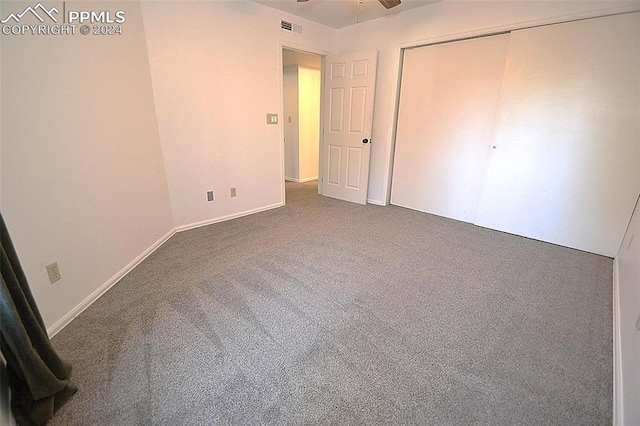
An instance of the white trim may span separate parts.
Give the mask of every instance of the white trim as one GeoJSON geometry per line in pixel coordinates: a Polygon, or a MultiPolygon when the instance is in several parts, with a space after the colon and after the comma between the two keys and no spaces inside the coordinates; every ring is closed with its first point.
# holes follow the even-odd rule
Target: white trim
{"type": "MultiPolygon", "coordinates": [[[[327,56],[330,52],[326,50],[322,49],[314,48],[314,47],[289,41],[290,40],[280,40],[279,45],[280,53],[284,47],[289,50],[295,50],[304,53],[311,54],[319,56],[327,56]]],[[[282,62],[281,60],[279,66],[282,66],[282,62]]]]}
{"type": "Polygon", "coordinates": [[[139,255],[132,261],[77,305],[59,320],[46,330],[50,338],[54,336],[59,332],[107,291],[114,285],[130,272],[171,237],[176,233],[175,229],[172,229],[139,255]]]}
{"type": "Polygon", "coordinates": [[[274,204],[254,209],[228,215],[216,218],[206,220],[185,225],[180,226],[175,228],[175,232],[180,232],[205,226],[212,224],[234,219],[253,214],[277,208],[284,206],[283,202],[274,204]]]}
{"type": "Polygon", "coordinates": [[[278,80],[277,89],[279,93],[279,113],[281,118],[278,123],[280,155],[280,171],[282,178],[280,184],[280,202],[285,205],[286,201],[286,195],[285,182],[286,178],[285,153],[286,146],[285,145],[284,116],[284,77],[283,54],[283,42],[280,40],[278,44],[278,50],[277,54],[279,71],[278,72],[279,77],[278,80]]]}
{"type": "Polygon", "coordinates": [[[623,391],[622,360],[621,356],[620,315],[619,284],[619,279],[618,258],[616,257],[613,262],[613,413],[612,426],[621,426],[624,424],[623,409],[623,391]]]}
{"type": "Polygon", "coordinates": [[[584,12],[559,15],[551,17],[534,20],[516,22],[508,24],[449,34],[406,42],[398,43],[398,47],[402,49],[414,48],[428,45],[436,43],[451,42],[466,38],[487,36],[496,33],[515,31],[541,26],[551,25],[571,22],[586,19],[598,18],[612,15],[636,12],[640,10],[638,3],[633,2],[621,6],[607,7],[596,10],[584,12]]]}
{"type": "Polygon", "coordinates": [[[399,45],[395,51],[395,56],[394,60],[396,65],[394,72],[394,80],[396,83],[394,87],[393,106],[390,119],[392,124],[391,129],[390,142],[385,153],[386,166],[384,172],[385,174],[383,182],[383,196],[385,200],[384,206],[390,204],[392,185],[393,169],[395,162],[395,151],[399,108],[401,89],[402,71],[403,65],[404,49],[399,45]]]}
{"type": "MultiPolygon", "coordinates": [[[[279,101],[280,114],[283,119],[279,121],[279,125],[281,156],[280,163],[282,180],[281,189],[281,203],[283,206],[286,202],[285,180],[296,181],[285,176],[285,165],[284,122],[284,75],[282,53],[282,49],[295,50],[304,53],[320,56],[321,60],[321,85],[320,108],[320,121],[321,125],[320,129],[319,152],[319,176],[322,176],[322,155],[323,141],[322,118],[323,111],[324,69],[325,57],[331,52],[302,44],[280,39],[278,43],[278,52],[277,52],[279,72],[280,78],[278,79],[279,101]]],[[[321,185],[318,185],[318,193],[321,193],[321,185]]]]}
{"type": "Polygon", "coordinates": [[[179,232],[245,216],[269,210],[283,206],[283,202],[263,207],[217,218],[176,227],[168,232],[139,255],[132,261],[103,284],[50,327],[46,330],[51,339],[93,303],[155,251],[177,232],[179,232]]]}
{"type": "Polygon", "coordinates": [[[307,182],[314,181],[318,180],[318,176],[300,179],[288,177],[285,176],[285,180],[288,181],[296,183],[303,183],[307,182]]]}
{"type": "Polygon", "coordinates": [[[366,199],[367,204],[371,204],[381,206],[387,206],[387,203],[386,203],[382,201],[377,200],[368,198],[367,201],[366,199]]]}

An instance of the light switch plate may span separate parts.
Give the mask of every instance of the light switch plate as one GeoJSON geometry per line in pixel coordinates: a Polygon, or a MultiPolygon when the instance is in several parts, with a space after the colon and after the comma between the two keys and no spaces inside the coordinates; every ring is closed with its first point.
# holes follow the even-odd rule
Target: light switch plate
{"type": "Polygon", "coordinates": [[[277,124],[278,122],[278,115],[276,114],[268,114],[270,113],[266,114],[267,120],[267,124],[277,124]]]}

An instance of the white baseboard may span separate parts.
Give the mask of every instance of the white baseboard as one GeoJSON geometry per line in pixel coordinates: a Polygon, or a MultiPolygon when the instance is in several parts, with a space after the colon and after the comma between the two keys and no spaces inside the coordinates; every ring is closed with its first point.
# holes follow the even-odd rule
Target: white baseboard
{"type": "Polygon", "coordinates": [[[216,218],[215,218],[180,226],[175,228],[175,232],[180,232],[204,226],[237,218],[273,209],[284,206],[284,203],[278,203],[238,213],[236,213],[216,218]]]}
{"type": "Polygon", "coordinates": [[[622,381],[623,381],[621,369],[622,361],[621,357],[620,314],[618,259],[616,257],[613,262],[613,352],[613,413],[612,426],[623,426],[624,422],[623,415],[622,381]]]}
{"type": "Polygon", "coordinates": [[[54,336],[86,309],[114,285],[157,249],[172,236],[176,233],[175,229],[172,229],[143,252],[121,270],[108,280],[59,320],[46,330],[50,338],[54,336]]]}
{"type": "Polygon", "coordinates": [[[316,177],[312,177],[300,179],[288,177],[285,177],[285,180],[288,181],[296,183],[303,183],[318,180],[318,176],[314,176],[316,177]]]}
{"type": "Polygon", "coordinates": [[[377,200],[371,199],[367,199],[366,203],[381,206],[385,206],[388,205],[384,202],[377,200]]]}
{"type": "Polygon", "coordinates": [[[215,223],[233,219],[269,210],[283,206],[283,202],[267,206],[208,220],[176,227],[168,232],[107,281],[103,284],[53,325],[47,329],[48,336],[52,338],[114,285],[130,272],[171,237],[177,232],[188,230],[215,223]]]}

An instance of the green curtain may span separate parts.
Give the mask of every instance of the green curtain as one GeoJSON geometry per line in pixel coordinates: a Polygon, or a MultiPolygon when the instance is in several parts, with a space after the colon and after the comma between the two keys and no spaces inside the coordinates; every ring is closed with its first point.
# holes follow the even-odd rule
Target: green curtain
{"type": "Polygon", "coordinates": [[[21,267],[3,218],[0,213],[1,261],[0,320],[0,348],[5,359],[11,393],[11,408],[16,421],[21,425],[38,425],[43,424],[52,417],[55,411],[75,393],[76,389],[69,381],[71,366],[60,359],[54,350],[48,337],[44,323],[28,285],[26,277],[21,267]]]}

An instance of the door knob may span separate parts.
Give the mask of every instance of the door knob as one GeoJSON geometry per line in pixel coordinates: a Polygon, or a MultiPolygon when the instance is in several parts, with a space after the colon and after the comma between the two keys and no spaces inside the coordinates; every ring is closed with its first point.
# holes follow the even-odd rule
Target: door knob
{"type": "Polygon", "coordinates": [[[364,138],[362,141],[363,144],[365,144],[369,143],[369,139],[368,138],[364,138]]]}

